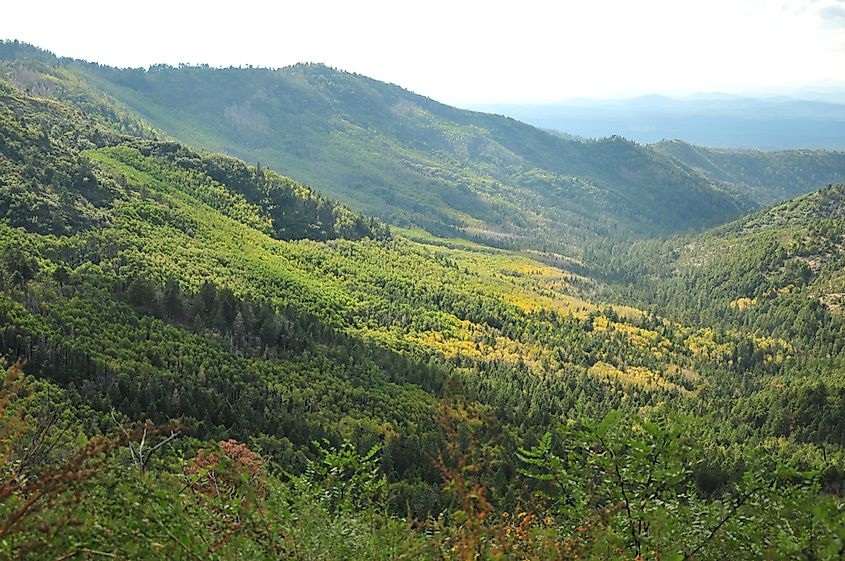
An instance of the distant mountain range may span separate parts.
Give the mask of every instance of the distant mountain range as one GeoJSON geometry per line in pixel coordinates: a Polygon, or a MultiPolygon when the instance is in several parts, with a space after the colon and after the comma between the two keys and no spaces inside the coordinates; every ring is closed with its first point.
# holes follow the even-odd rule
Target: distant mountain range
{"type": "Polygon", "coordinates": [[[618,134],[642,143],[652,143],[667,139],[680,139],[690,143],[712,147],[775,150],[803,148],[845,150],[845,99],[845,95],[828,92],[807,91],[799,98],[788,96],[757,98],[717,93],[705,93],[679,98],[650,95],[626,99],[606,100],[577,99],[558,103],[530,104],[496,104],[474,105],[470,109],[506,115],[542,128],[552,129],[589,138],[603,137],[618,134]]]}

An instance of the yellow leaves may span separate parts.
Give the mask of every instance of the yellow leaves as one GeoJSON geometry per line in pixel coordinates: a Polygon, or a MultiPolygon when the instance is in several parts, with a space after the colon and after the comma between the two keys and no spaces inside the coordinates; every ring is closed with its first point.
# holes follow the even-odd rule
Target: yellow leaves
{"type": "MultiPolygon", "coordinates": [[[[446,358],[455,358],[462,357],[488,361],[499,361],[511,364],[524,363],[538,373],[543,369],[541,363],[544,358],[550,358],[551,352],[539,343],[528,343],[517,341],[496,333],[492,328],[460,319],[460,329],[418,331],[412,330],[402,334],[395,333],[395,341],[403,340],[428,350],[438,352],[446,358]]],[[[377,332],[371,331],[367,334],[371,336],[377,332]]]]}
{"type": "Polygon", "coordinates": [[[458,356],[462,356],[478,358],[482,356],[482,350],[474,341],[458,336],[450,336],[445,332],[432,330],[423,332],[413,331],[406,334],[405,339],[427,348],[440,351],[446,358],[453,358],[458,356]]]}
{"type": "Polygon", "coordinates": [[[729,303],[729,306],[733,309],[735,309],[743,313],[747,311],[750,307],[757,303],[757,298],[751,298],[743,297],[735,300],[729,303]]]}
{"type": "Polygon", "coordinates": [[[532,313],[543,309],[556,311],[563,314],[571,313],[577,317],[584,317],[595,309],[594,305],[570,294],[572,280],[577,277],[570,272],[544,263],[526,254],[492,248],[463,240],[435,238],[429,235],[423,235],[415,230],[398,230],[416,242],[419,248],[438,254],[454,263],[458,270],[469,272],[469,276],[462,277],[460,281],[465,288],[470,288],[487,297],[495,297],[525,312],[532,313]]]}
{"type": "MultiPolygon", "coordinates": [[[[630,324],[618,322],[613,322],[614,331],[625,334],[630,342],[635,345],[642,348],[651,348],[660,338],[656,332],[638,327],[630,324]]],[[[669,344],[669,341],[661,341],[662,343],[669,344]]]]}
{"type": "Polygon", "coordinates": [[[610,326],[610,322],[608,318],[602,315],[600,315],[593,319],[592,324],[594,331],[601,332],[607,331],[609,326],[610,326]]]}
{"type": "Polygon", "coordinates": [[[611,332],[624,338],[629,345],[650,352],[658,361],[670,360],[673,354],[672,350],[673,346],[672,342],[655,331],[643,328],[624,321],[612,321],[606,316],[600,315],[593,318],[592,325],[593,331],[600,333],[611,332]]]}
{"type": "Polygon", "coordinates": [[[791,344],[783,338],[763,337],[752,337],[751,339],[755,347],[766,352],[770,352],[785,351],[789,353],[795,352],[791,344]]]}
{"type": "Polygon", "coordinates": [[[717,343],[715,334],[713,330],[709,328],[695,330],[684,342],[686,348],[691,352],[693,356],[700,358],[705,358],[719,362],[727,362],[731,357],[734,349],[733,345],[726,343],[717,343]]]}
{"type": "Polygon", "coordinates": [[[782,364],[790,355],[794,353],[794,349],[790,343],[782,338],[762,337],[750,337],[755,349],[764,352],[764,361],[768,364],[782,364]]]}
{"type": "Polygon", "coordinates": [[[602,361],[598,361],[587,370],[589,374],[610,383],[618,382],[625,386],[635,386],[647,389],[662,389],[676,391],[680,393],[690,393],[686,389],[671,382],[665,379],[658,373],[645,367],[633,366],[629,366],[624,369],[620,369],[613,365],[602,361]]]}
{"type": "MultiPolygon", "coordinates": [[[[718,343],[714,331],[709,328],[695,330],[684,342],[688,350],[696,357],[708,359],[723,363],[730,363],[739,343],[738,334],[731,334],[731,338],[728,342],[718,343]]],[[[774,363],[779,364],[786,360],[795,350],[788,341],[780,338],[748,336],[747,340],[751,342],[754,351],[762,353],[762,360],[768,364],[774,363]]]]}
{"type": "Polygon", "coordinates": [[[742,297],[735,300],[729,303],[730,307],[742,313],[744,313],[751,307],[758,303],[759,299],[771,299],[788,294],[796,287],[792,284],[773,290],[754,298],[742,297]]]}
{"type": "Polygon", "coordinates": [[[544,309],[553,310],[563,314],[571,314],[576,317],[583,318],[596,309],[595,305],[575,297],[550,290],[532,290],[520,291],[513,290],[502,293],[502,297],[504,301],[519,308],[524,311],[530,313],[544,309]]]}

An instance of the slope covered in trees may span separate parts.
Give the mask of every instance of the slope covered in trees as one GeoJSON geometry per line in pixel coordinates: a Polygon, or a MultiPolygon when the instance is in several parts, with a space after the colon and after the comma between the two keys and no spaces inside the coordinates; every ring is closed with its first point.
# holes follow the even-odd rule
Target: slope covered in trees
{"type": "Polygon", "coordinates": [[[436,233],[480,237],[506,243],[538,246],[546,242],[576,252],[582,242],[602,235],[626,236],[685,231],[722,222],[748,208],[750,201],[648,148],[616,137],[592,142],[570,141],[507,118],[453,109],[395,86],[318,65],[302,65],[276,70],[263,69],[156,66],[148,70],[122,70],[62,59],[7,43],[5,74],[14,84],[46,95],[65,90],[51,84],[68,80],[81,83],[172,136],[190,144],[260,162],[315,187],[361,211],[401,226],[420,226],[436,233]]]}
{"type": "Polygon", "coordinates": [[[239,161],[222,155],[201,155],[177,144],[128,136],[66,105],[43,99],[23,95],[0,81],[0,142],[0,156],[3,166],[0,181],[0,214],[9,224],[40,233],[69,234],[107,223],[111,209],[127,195],[125,177],[106,183],[98,181],[85,150],[120,144],[133,147],[144,160],[144,167],[160,182],[190,185],[202,201],[281,239],[310,238],[314,239],[384,237],[390,235],[384,227],[324,198],[303,186],[260,167],[251,168],[239,161]]]}
{"type": "Polygon", "coordinates": [[[704,149],[675,141],[643,146],[615,137],[591,141],[560,137],[503,117],[454,109],[388,84],[314,64],[278,69],[153,66],[150,70],[112,68],[66,59],[21,43],[7,42],[0,45],[3,76],[21,89],[67,101],[134,134],[149,128],[140,119],[189,144],[227,153],[268,166],[315,187],[368,214],[398,225],[420,226],[437,234],[471,236],[512,246],[558,248],[572,255],[579,253],[583,243],[610,236],[620,239],[693,230],[727,221],[743,211],[782,200],[845,179],[845,161],[840,153],[802,150],[763,152],[704,149]]]}
{"type": "Polygon", "coordinates": [[[359,208],[393,222],[432,227],[472,228],[516,235],[574,235],[564,229],[576,224],[581,236],[615,226],[631,232],[671,231],[719,221],[739,211],[734,198],[696,175],[687,173],[642,147],[618,138],[592,143],[569,142],[509,119],[454,109],[393,86],[318,65],[301,65],[279,70],[160,67],[149,71],[118,71],[93,65],[79,68],[99,87],[126,103],[151,122],[187,142],[230,151],[243,158],[262,160],[359,208]],[[648,201],[662,201],[671,212],[655,213],[648,201]]]}
{"type": "MultiPolygon", "coordinates": [[[[821,281],[785,294],[796,305],[780,307],[779,323],[795,326],[808,313],[815,332],[780,331],[747,320],[727,301],[736,321],[713,320],[670,305],[663,314],[597,303],[597,283],[566,268],[560,256],[500,249],[413,229],[390,229],[263,167],[156,138],[141,121],[121,119],[106,106],[92,113],[53,98],[48,87],[31,96],[3,83],[0,95],[0,353],[10,366],[0,392],[0,556],[32,558],[223,559],[563,558],[618,559],[663,555],[680,559],[761,558],[836,559],[842,548],[843,322],[819,302],[821,281]]],[[[809,216],[823,229],[838,225],[841,190],[796,201],[776,218],[761,213],[709,236],[748,236],[747,249],[809,216]]],[[[94,95],[50,65],[60,84],[77,84],[86,104],[94,95]]],[[[832,233],[816,258],[842,241],[832,233]]],[[[764,274],[785,274],[791,265],[765,267],[764,274]]],[[[644,293],[630,293],[626,299],[647,302],[644,293]]]]}
{"type": "MultiPolygon", "coordinates": [[[[407,378],[433,392],[454,369],[490,373],[467,381],[514,408],[513,396],[492,381],[502,377],[533,384],[530,374],[547,376],[550,371],[579,387],[624,385],[647,401],[651,392],[686,394],[690,382],[678,373],[692,359],[682,343],[663,339],[637,326],[646,320],[635,312],[603,312],[574,295],[582,279],[527,257],[466,243],[436,239],[416,231],[394,238],[381,226],[330,203],[290,181],[224,157],[199,155],[177,144],[104,135],[99,146],[55,127],[21,156],[9,140],[3,185],[54,204],[42,219],[20,211],[8,215],[3,225],[4,321],[10,328],[3,344],[8,353],[29,359],[29,366],[67,384],[82,385],[85,398],[161,420],[176,414],[192,417],[211,434],[241,426],[244,434],[260,433],[266,422],[291,435],[284,422],[257,421],[252,417],[277,398],[247,383],[245,389],[264,405],[238,399],[237,371],[283,381],[285,400],[313,384],[324,384],[317,394],[266,414],[283,414],[296,423],[333,411],[301,435],[302,444],[339,421],[339,381],[351,380],[380,392],[407,378]],[[84,168],[84,179],[56,173],[51,185],[42,185],[27,169],[84,168]],[[55,219],[90,207],[95,217],[72,228],[55,219]],[[214,388],[206,398],[196,394],[198,380],[214,388]],[[297,376],[276,371],[290,362],[297,376]],[[43,193],[19,186],[37,182],[43,193]],[[15,223],[21,216],[31,216],[31,222],[15,223]]],[[[4,138],[18,138],[58,106],[8,90],[4,138]]],[[[552,409],[541,407],[542,395],[526,414],[539,422],[572,403],[574,395],[552,409]]],[[[85,117],[64,107],[54,116],[67,125],[85,117]]],[[[410,407],[417,400],[397,397],[396,407],[410,407]]],[[[354,416],[364,412],[360,403],[348,411],[354,416]]],[[[398,412],[394,420],[412,418],[398,412]]]]}
{"type": "Polygon", "coordinates": [[[667,310],[705,322],[718,321],[725,316],[740,316],[757,302],[800,293],[810,302],[834,312],[839,309],[839,295],[845,288],[843,281],[843,227],[845,216],[845,185],[833,185],[752,214],[698,236],[677,237],[663,242],[643,242],[606,259],[606,271],[616,280],[631,283],[635,290],[645,291],[649,300],[667,310]]]}
{"type": "MultiPolygon", "coordinates": [[[[632,302],[661,314],[718,332],[740,329],[755,337],[771,337],[788,341],[792,358],[768,376],[753,382],[754,394],[747,404],[736,403],[730,407],[758,427],[784,434],[791,432],[807,439],[824,438],[837,443],[845,432],[842,422],[845,391],[843,352],[845,345],[845,317],[842,312],[842,299],[845,292],[845,263],[843,259],[843,228],[845,213],[845,185],[835,185],[753,214],[699,236],[676,237],[665,242],[645,242],[614,254],[600,253],[594,258],[605,261],[604,272],[612,287],[605,296],[632,302]]],[[[755,354],[750,349],[738,347],[730,359],[741,366],[755,354]]],[[[725,380],[725,389],[737,385],[737,381],[725,380]]],[[[747,379],[740,384],[749,387],[747,379]]]]}
{"type": "Polygon", "coordinates": [[[756,201],[768,205],[811,192],[825,185],[845,182],[845,153],[814,150],[791,150],[766,152],[747,150],[728,150],[698,147],[677,140],[660,142],[653,147],[657,151],[673,157],[691,168],[715,181],[734,185],[745,192],[756,201]]]}

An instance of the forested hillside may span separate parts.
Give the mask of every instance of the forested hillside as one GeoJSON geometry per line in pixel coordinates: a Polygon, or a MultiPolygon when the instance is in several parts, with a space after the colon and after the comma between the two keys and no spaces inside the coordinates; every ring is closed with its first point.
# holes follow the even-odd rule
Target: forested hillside
{"type": "Polygon", "coordinates": [[[703,234],[637,244],[613,257],[594,257],[605,260],[605,269],[613,279],[623,282],[647,301],[676,316],[683,316],[703,322],[719,322],[728,317],[735,321],[756,304],[800,293],[807,304],[835,312],[839,310],[839,296],[845,289],[843,282],[843,240],[845,220],[845,187],[839,183],[745,217],[703,234]]]}
{"type": "Polygon", "coordinates": [[[796,150],[767,152],[747,150],[729,150],[698,147],[674,139],[654,145],[655,150],[675,158],[714,181],[735,185],[756,201],[766,205],[777,203],[789,198],[808,193],[825,185],[845,182],[845,153],[814,150],[796,150]]]}
{"type": "Polygon", "coordinates": [[[456,232],[466,228],[494,234],[582,237],[616,227],[627,233],[669,231],[715,223],[739,212],[741,203],[695,174],[688,173],[640,146],[617,138],[592,143],[570,142],[509,119],[454,109],[393,86],[319,65],[303,65],[279,70],[160,67],[150,72],[120,71],[88,65],[77,70],[170,134],[191,143],[261,161],[312,184],[362,210],[393,222],[456,232]],[[655,213],[653,203],[660,199],[670,212],[655,213]]]}
{"type": "MultiPolygon", "coordinates": [[[[41,221],[4,226],[6,324],[13,326],[4,348],[55,379],[83,386],[86,403],[99,400],[126,411],[133,418],[193,417],[206,435],[260,434],[265,425],[288,438],[299,433],[286,422],[311,426],[295,440],[303,446],[345,418],[338,380],[355,380],[351,387],[371,386],[385,407],[394,399],[398,410],[371,426],[347,419],[333,435],[373,439],[391,418],[395,424],[413,418],[405,409],[422,399],[431,415],[430,391],[436,396],[444,379],[458,372],[477,373],[466,380],[514,409],[513,395],[492,383],[501,377],[526,385],[535,375],[583,387],[559,404],[540,407],[546,390],[522,414],[541,425],[556,412],[572,406],[579,395],[608,395],[593,402],[602,410],[625,395],[609,389],[618,386],[648,402],[654,392],[687,395],[694,383],[680,372],[694,358],[681,341],[664,340],[643,327],[651,321],[634,311],[604,311],[574,296],[582,278],[519,255],[465,243],[445,242],[420,233],[390,238],[383,228],[334,206],[328,229],[311,193],[301,186],[274,198],[288,203],[281,208],[251,195],[261,187],[271,194],[293,184],[266,172],[223,157],[227,174],[217,157],[202,157],[179,145],[115,136],[109,143],[79,151],[84,136],[69,142],[48,133],[44,143],[31,143],[27,156],[10,149],[3,182],[12,193],[25,191],[27,158],[51,170],[64,160],[87,173],[82,180],[70,173],[37,196],[55,204],[41,221]],[[284,400],[305,391],[285,408],[270,408],[265,415],[282,415],[291,421],[258,420],[252,416],[278,398],[235,383],[243,371],[263,388],[289,360],[307,377],[284,375],[284,400]],[[87,209],[96,217],[70,230],[62,217],[87,209]],[[193,389],[199,372],[219,403],[208,402],[193,389]],[[318,243],[286,240],[337,238],[339,233],[358,240],[366,227],[366,240],[318,243]],[[319,397],[331,387],[331,400],[319,397]],[[15,172],[19,159],[24,172],[15,172]],[[263,172],[266,185],[257,184],[263,172]]],[[[30,124],[56,105],[7,91],[7,137],[23,138],[30,124]]],[[[85,121],[83,116],[66,108],[56,118],[85,121]]],[[[360,404],[347,411],[355,418],[367,409],[360,404]]]]}
{"type": "MultiPolygon", "coordinates": [[[[845,262],[843,258],[843,237],[845,233],[845,185],[835,185],[753,214],[705,234],[637,244],[615,255],[599,252],[595,260],[605,260],[604,272],[612,287],[605,296],[639,304],[647,309],[719,332],[739,328],[753,335],[787,340],[794,360],[773,377],[761,379],[752,402],[765,403],[771,413],[764,414],[759,410],[743,413],[756,423],[782,433],[793,432],[812,439],[824,433],[840,441],[845,429],[841,422],[845,405],[845,364],[842,360],[845,346],[845,319],[841,311],[845,286],[845,262]]],[[[742,365],[750,355],[750,349],[733,355],[732,360],[742,365]]]]}
{"type": "Polygon", "coordinates": [[[384,237],[389,235],[387,228],[328,200],[305,187],[260,167],[250,168],[238,161],[222,155],[200,155],[176,144],[131,137],[104,126],[95,118],[53,101],[20,95],[6,84],[0,83],[3,104],[0,108],[3,171],[0,197],[0,215],[11,225],[39,233],[68,234],[106,224],[110,218],[109,210],[127,197],[126,177],[110,182],[97,181],[90,158],[83,152],[111,145],[123,144],[134,148],[158,181],[192,187],[196,196],[205,203],[280,239],[310,238],[314,239],[384,237]]]}
{"type": "Polygon", "coordinates": [[[609,235],[624,237],[695,229],[732,219],[752,204],[748,199],[650,149],[617,137],[588,142],[567,140],[510,119],[455,109],[391,85],[318,65],[302,65],[276,70],[265,69],[156,66],[148,70],[121,70],[53,57],[48,53],[6,43],[4,73],[11,82],[40,95],[60,95],[71,86],[57,84],[82,82],[110,101],[184,142],[264,164],[336,197],[356,209],[398,225],[419,226],[439,234],[473,236],[513,245],[564,247],[575,254],[583,241],[609,235]]]}
{"type": "MultiPolygon", "coordinates": [[[[591,278],[571,255],[499,248],[414,228],[388,227],[266,167],[168,140],[120,103],[79,77],[78,68],[147,80],[192,76],[196,83],[231,71],[200,68],[118,72],[56,60],[42,51],[23,63],[16,51],[4,68],[16,86],[0,83],[0,335],[5,380],[0,389],[0,558],[47,559],[655,559],[840,559],[845,545],[845,425],[845,322],[840,312],[842,188],[831,188],[702,235],[631,246],[591,246],[587,258],[607,265],[591,278]]],[[[673,177],[678,167],[625,140],[551,145],[540,132],[509,121],[464,113],[412,96],[435,132],[430,142],[441,143],[443,111],[471,129],[527,149],[519,158],[554,165],[557,149],[572,149],[579,166],[607,182],[583,208],[626,208],[643,219],[631,232],[675,231],[677,216],[657,219],[658,184],[635,173],[644,157],[657,176],[673,177]],[[601,167],[624,152],[632,167],[601,167]]],[[[317,86],[329,78],[347,84],[350,100],[389,99],[392,108],[408,95],[397,88],[311,65],[237,75],[245,80],[268,77],[310,92],[297,99],[321,107],[333,100],[317,86]],[[363,84],[380,94],[363,98],[363,84]]],[[[732,196],[694,179],[701,188],[669,200],[713,220],[732,196]]],[[[385,130],[397,125],[386,106],[374,106],[367,130],[385,130]]],[[[456,175],[481,163],[448,159],[456,175]]],[[[515,204],[497,209],[516,223],[523,212],[515,204]]],[[[315,120],[299,131],[326,140],[315,120]]],[[[360,143],[343,160],[357,167],[360,143]]],[[[267,99],[288,99],[281,84],[267,99]]],[[[392,175],[388,185],[415,191],[392,175]]]]}
{"type": "Polygon", "coordinates": [[[315,187],[368,214],[398,225],[422,227],[439,234],[468,236],[511,246],[557,248],[576,255],[584,243],[611,236],[618,239],[693,230],[727,221],[746,210],[810,191],[817,186],[845,179],[845,164],[840,153],[797,151],[774,153],[706,150],[675,141],[644,147],[617,137],[589,141],[563,138],[503,117],[454,109],[394,86],[319,65],[302,65],[281,69],[179,67],[157,66],[151,69],[117,69],[64,59],[25,45],[8,43],[2,45],[5,77],[27,91],[67,100],[90,113],[92,107],[109,107],[106,117],[126,127],[134,115],[182,141],[261,163],[315,187]]]}

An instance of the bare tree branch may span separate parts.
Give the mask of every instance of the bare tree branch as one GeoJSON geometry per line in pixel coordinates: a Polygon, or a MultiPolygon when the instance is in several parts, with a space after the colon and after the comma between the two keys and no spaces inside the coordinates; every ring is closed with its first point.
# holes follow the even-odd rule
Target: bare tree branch
{"type": "Polygon", "coordinates": [[[145,466],[147,465],[155,452],[176,438],[181,435],[181,431],[172,431],[171,429],[171,434],[164,440],[160,442],[154,446],[149,450],[144,458],[143,462],[145,466]]]}
{"type": "Polygon", "coordinates": [[[123,425],[118,422],[113,408],[111,414],[113,419],[126,438],[131,457],[134,464],[142,475],[144,473],[155,452],[182,434],[180,430],[172,430],[169,436],[145,452],[145,448],[147,443],[148,430],[148,426],[144,425],[140,440],[136,446],[135,441],[137,437],[133,438],[123,425]]]}

